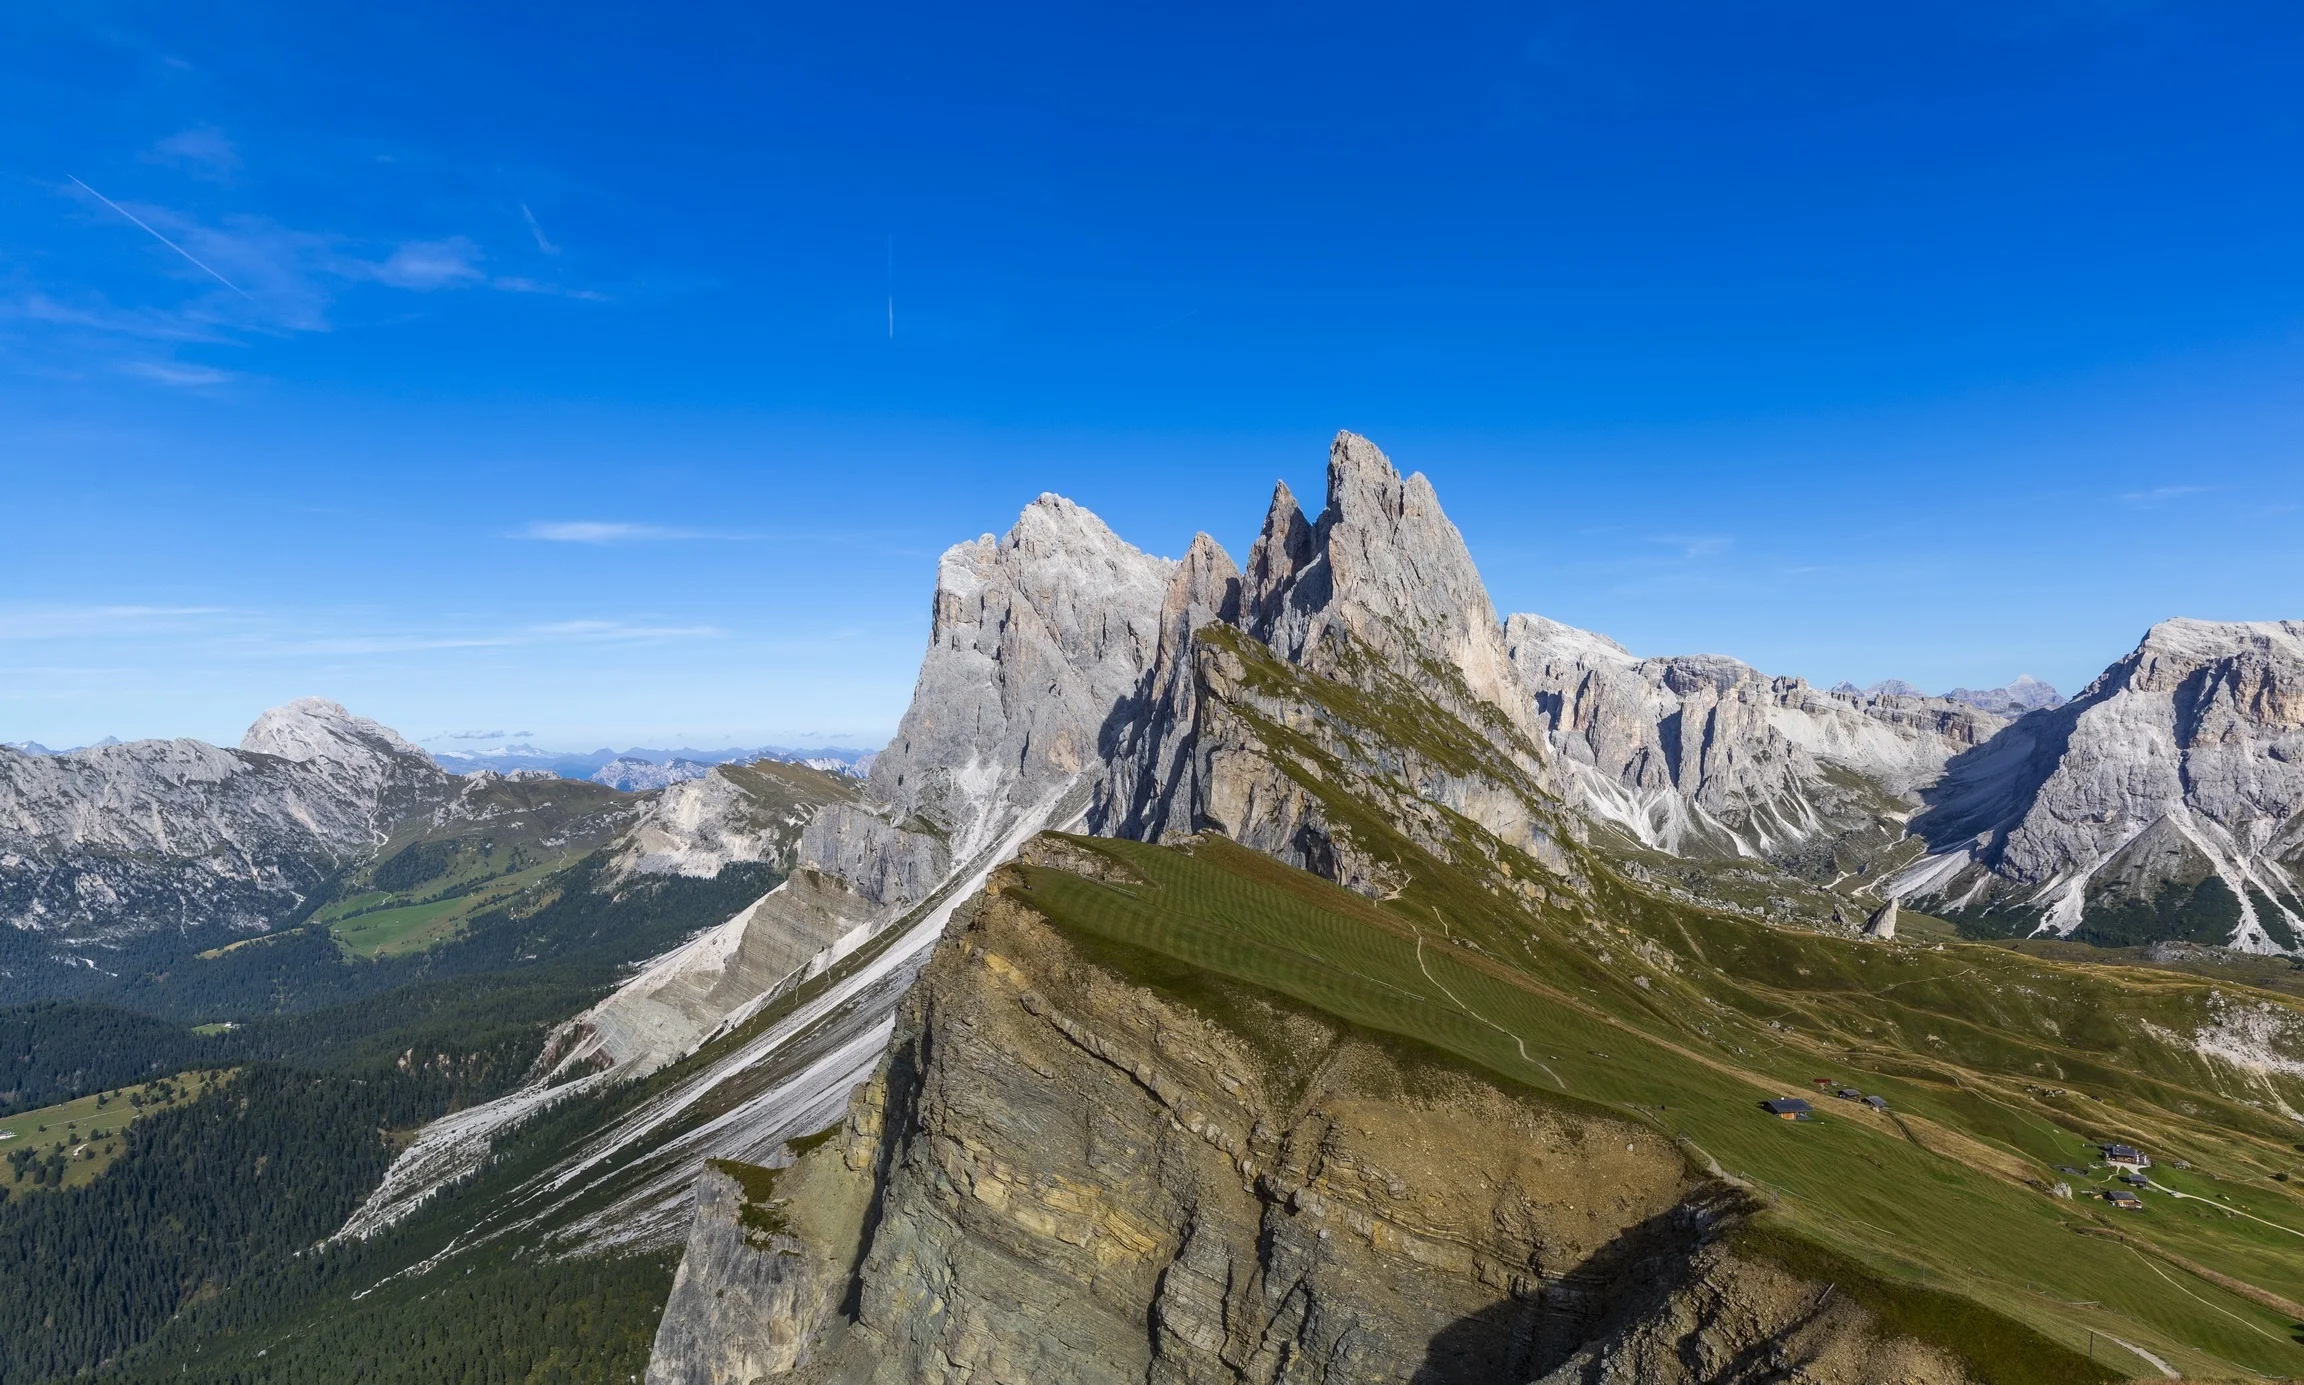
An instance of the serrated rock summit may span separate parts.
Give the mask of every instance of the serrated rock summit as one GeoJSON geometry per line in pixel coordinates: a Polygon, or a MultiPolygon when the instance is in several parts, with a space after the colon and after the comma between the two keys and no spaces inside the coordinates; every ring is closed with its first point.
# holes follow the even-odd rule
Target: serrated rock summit
{"type": "Polygon", "coordinates": [[[1375,443],[1349,431],[1338,433],[1330,448],[1326,503],[1317,521],[1307,521],[1291,492],[1280,485],[1246,566],[1242,605],[1247,630],[1290,663],[1317,670],[1330,658],[1321,648],[1331,632],[1349,636],[1367,650],[1402,667],[1457,678],[1472,697],[1502,713],[1523,732],[1532,726],[1526,698],[1506,653],[1503,628],[1467,547],[1422,472],[1403,478],[1375,443]]]}

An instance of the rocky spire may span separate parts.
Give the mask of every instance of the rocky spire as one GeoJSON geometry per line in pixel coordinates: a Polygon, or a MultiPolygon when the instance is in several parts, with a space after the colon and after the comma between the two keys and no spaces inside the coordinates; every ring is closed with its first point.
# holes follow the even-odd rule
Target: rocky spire
{"type": "Polygon", "coordinates": [[[1277,483],[1261,533],[1250,551],[1247,567],[1242,579],[1241,621],[1261,638],[1280,622],[1282,604],[1295,586],[1298,574],[1314,563],[1315,532],[1285,481],[1277,483]]]}
{"type": "Polygon", "coordinates": [[[1287,487],[1279,487],[1244,577],[1243,611],[1248,630],[1290,661],[1317,667],[1323,642],[1342,634],[1404,670],[1434,664],[1455,671],[1473,697],[1500,710],[1523,732],[1532,725],[1529,701],[1506,656],[1501,624],[1461,535],[1443,512],[1431,485],[1420,472],[1403,478],[1370,440],[1348,431],[1337,434],[1329,454],[1327,503],[1316,523],[1308,525],[1287,487]]]}
{"type": "Polygon", "coordinates": [[[1243,578],[1229,557],[1211,536],[1200,532],[1175,571],[1162,604],[1159,647],[1136,708],[1123,735],[1106,800],[1094,818],[1097,830],[1145,840],[1158,840],[1166,833],[1192,830],[1196,697],[1194,633],[1213,623],[1241,624],[1243,578]]]}

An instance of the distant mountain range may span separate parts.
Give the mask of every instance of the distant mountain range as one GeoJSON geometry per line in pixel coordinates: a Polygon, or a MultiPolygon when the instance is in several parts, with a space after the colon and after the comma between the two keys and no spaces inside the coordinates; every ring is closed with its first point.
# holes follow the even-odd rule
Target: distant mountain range
{"type": "MultiPolygon", "coordinates": [[[[875,750],[837,746],[797,747],[770,745],[747,747],[658,749],[637,747],[620,750],[567,751],[548,749],[525,743],[513,743],[481,750],[441,749],[419,743],[416,748],[452,774],[470,774],[484,769],[506,774],[518,770],[544,770],[563,778],[590,780],[629,792],[699,778],[714,765],[748,763],[763,759],[803,765],[826,772],[860,776],[868,772],[875,750]]],[[[32,740],[0,742],[0,747],[40,756],[66,755],[123,744],[114,736],[87,745],[56,750],[32,740]]]]}
{"type": "Polygon", "coordinates": [[[697,778],[712,765],[747,763],[763,759],[811,766],[829,772],[860,775],[868,772],[874,750],[852,747],[798,747],[771,745],[709,749],[686,747],[665,749],[637,747],[621,750],[563,751],[517,742],[475,751],[425,747],[437,764],[453,773],[464,774],[486,769],[504,772],[521,769],[545,770],[565,778],[591,780],[629,791],[697,778]]]}
{"type": "MultiPolygon", "coordinates": [[[[2024,673],[2003,688],[1983,689],[1958,688],[1941,695],[1942,700],[1959,703],[2002,716],[2017,716],[2026,712],[2059,706],[2066,700],[2053,687],[2024,673]]],[[[1888,679],[1860,689],[1851,682],[1844,681],[1830,689],[1832,693],[1850,696],[1925,699],[1930,696],[1914,685],[1901,679],[1888,679]]]]}
{"type": "MultiPolygon", "coordinates": [[[[810,763],[766,780],[748,764],[798,764],[753,750],[607,759],[588,777],[506,756],[450,769],[396,732],[324,699],[306,698],[264,712],[233,749],[190,739],[113,742],[67,752],[0,746],[0,923],[0,1002],[87,993],[142,974],[162,975],[182,959],[301,924],[387,856],[425,837],[481,833],[486,880],[556,861],[562,866],[631,830],[651,844],[623,852],[632,861],[786,861],[799,827],[789,803],[840,800],[869,753],[806,756],[810,763]]],[[[474,902],[499,902],[480,889],[474,902]]]]}

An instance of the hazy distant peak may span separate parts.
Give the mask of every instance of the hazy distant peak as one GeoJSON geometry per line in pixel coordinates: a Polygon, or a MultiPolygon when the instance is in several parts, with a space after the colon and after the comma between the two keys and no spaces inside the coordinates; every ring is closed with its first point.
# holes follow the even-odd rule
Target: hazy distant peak
{"type": "Polygon", "coordinates": [[[1911,698],[1922,698],[1926,696],[1920,689],[1906,680],[1892,678],[1879,681],[1862,690],[1864,695],[1873,697],[1888,696],[1911,698]]]}
{"type": "Polygon", "coordinates": [[[1946,699],[2004,716],[2017,716],[2031,711],[2060,706],[2065,700],[2054,687],[2027,674],[2021,674],[2006,687],[1981,690],[1958,687],[1945,695],[1946,699]]]}

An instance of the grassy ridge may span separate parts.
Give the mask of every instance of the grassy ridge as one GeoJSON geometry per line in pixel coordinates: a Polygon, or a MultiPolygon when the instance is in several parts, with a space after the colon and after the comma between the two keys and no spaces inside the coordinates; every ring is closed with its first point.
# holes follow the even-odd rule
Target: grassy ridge
{"type": "MultiPolygon", "coordinates": [[[[1902,1078],[1863,1075],[1864,1086],[1889,1092],[1900,1113],[1888,1118],[1833,1103],[1815,1123],[1776,1122],[1757,1110],[1760,1099],[1809,1089],[1811,1075],[1858,1076],[1847,1059],[1823,1064],[1818,1047],[1767,1026],[1789,1009],[1764,978],[1777,967],[1818,980],[1833,960],[1850,972],[1881,965],[1856,944],[1769,930],[1686,911],[1687,943],[1762,974],[1758,987],[1738,986],[1727,967],[1698,983],[1650,966],[1646,988],[1628,984],[1610,949],[1564,945],[1552,928],[1523,916],[1524,956],[1557,958],[1555,968],[1508,961],[1458,924],[1500,906],[1449,912],[1409,893],[1383,907],[1214,838],[1187,852],[1082,838],[1142,880],[1115,886],[1040,867],[1021,869],[1030,902],[1070,931],[1283,994],[1370,1029],[1405,1036],[1522,1083],[1647,1119],[1767,1195],[1788,1234],[1864,1264],[1883,1282],[1944,1291],[1992,1306],[2069,1347],[2083,1347],[2091,1330],[2123,1337],[2199,1374],[2304,1372],[2294,1321],[2193,1275],[2175,1291],[2140,1251],[2106,1236],[2113,1223],[2086,1204],[2055,1200],[2011,1177],[2021,1154],[2001,1141],[2033,1126],[2020,1112],[1946,1082],[1933,1057],[1902,1078]]],[[[2183,1225],[2185,1249],[2276,1285],[2304,1283],[2304,1239],[2289,1251],[2272,1229],[2220,1216],[2183,1225]]],[[[1918,987],[1949,984],[1958,955],[1929,953],[1899,960],[1918,987]]],[[[2050,1122],[2038,1137],[2070,1159],[2081,1136],[2050,1122]]],[[[2132,1216],[2119,1231],[2160,1235],[2176,1220],[2156,1199],[2149,1232],[2132,1216]]],[[[1632,935],[1605,932],[1629,950],[1632,935]]]]}

